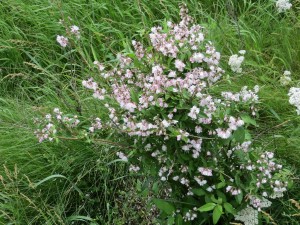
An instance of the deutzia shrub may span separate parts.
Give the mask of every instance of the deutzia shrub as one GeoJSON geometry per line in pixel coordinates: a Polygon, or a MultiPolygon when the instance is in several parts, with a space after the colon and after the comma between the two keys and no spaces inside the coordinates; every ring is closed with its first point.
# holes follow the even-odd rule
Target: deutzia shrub
{"type": "Polygon", "coordinates": [[[181,20],[178,24],[171,22],[152,28],[148,39],[142,40],[146,45],[136,40],[132,41],[132,47],[117,56],[114,62],[93,62],[100,76],[83,80],[82,84],[101,105],[107,116],[102,118],[95,117],[88,126],[79,122],[77,117],[65,115],[56,108],[52,115],[46,115],[46,120],[35,133],[41,142],[46,139],[51,140],[65,134],[65,128],[70,129],[71,135],[80,135],[92,141],[99,136],[103,136],[108,131],[115,130],[115,142],[123,137],[128,145],[117,151],[117,156],[123,161],[129,164],[129,170],[134,173],[138,172],[154,180],[154,186],[162,191],[153,202],[160,211],[160,224],[198,224],[210,221],[217,223],[224,224],[235,219],[250,224],[245,216],[255,216],[253,224],[257,224],[259,211],[264,207],[267,198],[281,196],[287,187],[286,177],[281,176],[282,166],[275,160],[273,152],[264,152],[261,148],[252,148],[249,128],[253,129],[257,125],[254,118],[257,114],[258,86],[253,89],[244,86],[239,92],[226,91],[219,93],[216,88],[216,82],[220,82],[225,71],[220,67],[220,54],[215,48],[212,42],[205,39],[206,29],[194,23],[185,6],[181,7],[180,14],[181,20]],[[77,129],[82,131],[71,131],[77,129]]]}

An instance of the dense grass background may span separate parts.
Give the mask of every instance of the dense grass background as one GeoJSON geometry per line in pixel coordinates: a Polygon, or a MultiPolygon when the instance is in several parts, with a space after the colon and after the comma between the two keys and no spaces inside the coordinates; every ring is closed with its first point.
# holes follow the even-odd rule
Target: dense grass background
{"type": "MultiPolygon", "coordinates": [[[[174,0],[77,0],[70,1],[48,0],[8,0],[0,2],[0,163],[0,224],[153,224],[153,219],[146,206],[148,195],[137,195],[135,187],[137,178],[128,176],[125,164],[111,163],[115,158],[116,147],[90,144],[79,141],[62,141],[56,144],[39,144],[33,134],[35,128],[33,118],[49,112],[55,107],[87,117],[96,113],[101,114],[101,108],[96,102],[88,100],[87,93],[81,88],[81,80],[95,73],[90,66],[95,59],[102,61],[109,60],[133,39],[141,39],[148,33],[150,28],[165,19],[179,21],[178,6],[182,1],[174,0]],[[60,18],[80,27],[82,38],[73,48],[61,49],[55,40],[57,34],[64,34],[64,28],[58,22],[60,18]]],[[[193,0],[187,1],[190,13],[198,23],[206,27],[208,31],[207,37],[214,42],[223,57],[223,66],[230,78],[221,83],[218,89],[225,89],[229,86],[236,90],[245,85],[252,87],[258,83],[261,87],[260,97],[262,102],[258,118],[259,128],[252,133],[256,144],[275,152],[295,174],[292,187],[283,200],[275,202],[268,212],[277,224],[299,224],[299,211],[289,199],[300,200],[299,188],[300,144],[300,121],[293,107],[289,105],[287,93],[289,87],[282,87],[278,81],[284,70],[292,71],[293,85],[297,86],[300,79],[300,28],[300,1],[294,0],[292,10],[284,14],[277,14],[273,0],[209,0],[203,1],[193,0]],[[228,57],[241,49],[247,50],[243,75],[232,74],[227,65],[228,57]]]]}

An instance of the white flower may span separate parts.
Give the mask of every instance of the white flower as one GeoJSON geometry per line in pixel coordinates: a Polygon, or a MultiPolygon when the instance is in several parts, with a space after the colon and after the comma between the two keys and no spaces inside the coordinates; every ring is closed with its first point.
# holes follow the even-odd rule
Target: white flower
{"type": "Polygon", "coordinates": [[[63,36],[57,35],[56,41],[63,47],[65,48],[67,46],[68,42],[68,38],[67,38],[63,36]]]}
{"type": "Polygon", "coordinates": [[[230,56],[228,63],[231,67],[231,69],[232,71],[237,73],[241,73],[242,71],[241,65],[244,60],[244,56],[238,56],[237,54],[233,54],[235,55],[230,56]]]}
{"type": "Polygon", "coordinates": [[[244,55],[246,52],[246,50],[241,50],[238,52],[242,55],[244,55]]]}
{"type": "Polygon", "coordinates": [[[123,161],[127,162],[128,160],[127,156],[123,153],[121,152],[117,152],[116,155],[123,161]]]}
{"type": "Polygon", "coordinates": [[[71,28],[71,33],[75,34],[78,38],[80,34],[79,30],[79,27],[75,25],[73,25],[69,28],[71,28]]]}
{"type": "Polygon", "coordinates": [[[176,77],[176,72],[174,71],[170,71],[170,73],[168,75],[169,78],[172,78],[176,77]]]}
{"type": "Polygon", "coordinates": [[[168,121],[164,120],[162,121],[162,125],[166,128],[170,126],[170,123],[168,121]]]}
{"type": "Polygon", "coordinates": [[[176,59],[175,62],[175,66],[178,70],[182,72],[186,65],[180,60],[176,59]]]}
{"type": "Polygon", "coordinates": [[[211,169],[202,167],[199,167],[198,170],[202,175],[207,176],[213,176],[212,171],[211,169]]]}
{"type": "Polygon", "coordinates": [[[240,211],[234,216],[236,221],[237,220],[244,222],[244,225],[255,225],[259,224],[258,219],[258,210],[252,208],[252,207],[248,207],[240,211]]]}
{"type": "Polygon", "coordinates": [[[135,166],[131,164],[129,167],[129,171],[133,172],[137,172],[141,169],[140,168],[139,166],[135,166]]]}
{"type": "Polygon", "coordinates": [[[193,106],[188,114],[188,116],[192,118],[194,121],[196,119],[198,114],[199,114],[200,110],[200,109],[195,106],[193,106]]]}
{"type": "Polygon", "coordinates": [[[218,136],[221,138],[226,139],[230,137],[232,133],[231,129],[223,130],[225,129],[218,128],[216,129],[217,135],[218,136]]]}
{"type": "Polygon", "coordinates": [[[285,70],[283,75],[286,76],[290,76],[291,74],[291,72],[286,70],[285,70]]]}
{"type": "Polygon", "coordinates": [[[106,68],[102,65],[104,64],[102,64],[98,61],[94,61],[93,64],[97,66],[99,70],[100,71],[102,71],[106,68]]]}
{"type": "Polygon", "coordinates": [[[202,128],[200,126],[196,126],[195,128],[195,132],[198,134],[202,132],[202,128]]]}
{"type": "Polygon", "coordinates": [[[277,0],[276,2],[276,6],[279,13],[283,12],[290,9],[292,6],[292,4],[288,1],[290,0],[277,0]]]}
{"type": "Polygon", "coordinates": [[[298,115],[300,115],[300,88],[293,87],[291,88],[290,89],[288,94],[289,98],[289,102],[290,104],[295,106],[297,108],[296,110],[298,115]]]}

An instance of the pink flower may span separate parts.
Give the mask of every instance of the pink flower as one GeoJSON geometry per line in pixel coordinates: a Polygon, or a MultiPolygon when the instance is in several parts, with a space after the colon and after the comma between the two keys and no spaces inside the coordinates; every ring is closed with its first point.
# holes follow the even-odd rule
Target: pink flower
{"type": "Polygon", "coordinates": [[[63,36],[57,35],[56,41],[63,47],[65,48],[68,44],[68,38],[67,38],[63,36]]]}
{"type": "Polygon", "coordinates": [[[186,65],[180,60],[176,59],[175,62],[175,66],[178,70],[182,72],[186,65]]]}
{"type": "Polygon", "coordinates": [[[72,25],[70,28],[71,33],[73,33],[77,38],[78,40],[80,37],[79,27],[75,25],[72,25]]]}
{"type": "Polygon", "coordinates": [[[212,174],[212,170],[208,168],[200,167],[199,166],[198,170],[202,175],[207,176],[214,176],[212,174]]]}
{"type": "Polygon", "coordinates": [[[199,114],[200,110],[200,109],[195,106],[193,106],[188,114],[188,116],[192,118],[194,121],[196,119],[198,114],[199,114]]]}

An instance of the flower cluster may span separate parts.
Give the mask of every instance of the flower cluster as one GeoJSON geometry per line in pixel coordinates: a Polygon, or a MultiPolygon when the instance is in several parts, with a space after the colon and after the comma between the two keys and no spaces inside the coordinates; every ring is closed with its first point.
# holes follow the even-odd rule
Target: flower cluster
{"type": "MultiPolygon", "coordinates": [[[[133,49],[116,57],[117,64],[95,61],[94,64],[100,76],[83,80],[82,85],[87,89],[93,92],[93,97],[102,102],[103,110],[108,116],[104,118],[96,118],[84,132],[92,138],[97,135],[95,130],[110,129],[125,136],[127,142],[134,150],[129,153],[118,151],[117,156],[123,161],[130,163],[129,170],[133,172],[141,171],[154,177],[161,182],[162,190],[173,199],[178,200],[176,204],[177,211],[170,202],[164,204],[171,207],[167,211],[168,217],[182,218],[186,222],[196,220],[200,217],[200,212],[196,209],[205,201],[221,202],[216,200],[215,195],[222,199],[225,195],[232,205],[240,210],[241,216],[248,208],[243,209],[249,204],[256,208],[249,212],[256,215],[262,206],[261,202],[262,196],[267,197],[281,193],[286,189],[286,183],[274,175],[281,172],[281,165],[275,163],[272,152],[255,151],[251,146],[251,137],[247,127],[253,125],[257,114],[258,92],[260,87],[256,86],[252,90],[245,86],[239,92],[235,93],[228,90],[217,94],[213,87],[217,81],[222,82],[222,76],[225,72],[220,66],[221,55],[215,48],[211,41],[206,40],[204,27],[193,23],[192,19],[188,14],[187,8],[183,6],[180,11],[181,21],[177,24],[169,21],[162,26],[153,27],[149,36],[151,46],[143,46],[142,42],[132,41],[133,49]],[[246,198],[251,193],[252,198],[246,198]]],[[[241,56],[235,55],[229,60],[229,64],[234,72],[240,73],[245,51],[240,50],[241,56]]],[[[59,110],[54,110],[57,120],[65,123],[66,119],[59,110]]],[[[77,118],[73,117],[69,127],[78,125],[77,118]]],[[[44,133],[48,134],[47,128],[44,133]]]]}
{"type": "Polygon", "coordinates": [[[235,216],[235,220],[238,220],[244,222],[244,225],[255,225],[259,224],[258,215],[258,211],[250,206],[238,212],[235,216]]]}
{"type": "Polygon", "coordinates": [[[284,12],[288,10],[292,7],[292,4],[288,1],[290,0],[277,0],[276,2],[276,6],[279,13],[284,12]]]}
{"type": "Polygon", "coordinates": [[[197,208],[192,209],[194,210],[190,210],[184,214],[186,215],[183,216],[183,218],[185,222],[190,221],[192,221],[196,219],[197,217],[197,212],[196,214],[197,208]]]}
{"type": "Polygon", "coordinates": [[[73,24],[70,28],[70,32],[75,35],[78,40],[80,37],[80,31],[78,30],[80,30],[78,26],[74,25],[73,24]]]}
{"type": "MultiPolygon", "coordinates": [[[[73,25],[69,27],[67,25],[66,28],[66,33],[69,34],[70,38],[73,34],[77,39],[80,39],[80,28],[78,26],[74,25],[73,25]]],[[[65,48],[67,45],[68,47],[69,41],[68,37],[66,37],[61,35],[57,35],[56,40],[59,44],[61,47],[65,48]]],[[[64,24],[64,20],[60,20],[59,24],[64,24]]]]}
{"type": "Polygon", "coordinates": [[[37,124],[41,124],[39,125],[43,128],[38,129],[34,132],[36,136],[39,140],[39,142],[42,142],[46,140],[51,141],[52,141],[56,138],[57,134],[59,131],[59,127],[62,126],[63,128],[72,129],[76,128],[80,122],[77,115],[71,116],[67,115],[63,115],[63,113],[57,108],[53,109],[53,114],[47,114],[44,119],[45,120],[36,119],[35,122],[37,124]]]}
{"type": "Polygon", "coordinates": [[[244,225],[255,225],[259,224],[258,216],[258,212],[261,211],[261,208],[265,208],[270,207],[272,203],[268,200],[265,198],[258,198],[254,196],[250,196],[250,204],[251,206],[248,205],[246,208],[238,212],[235,216],[235,220],[238,220],[244,222],[244,225]]]}
{"type": "Polygon", "coordinates": [[[290,104],[295,106],[297,108],[296,110],[298,115],[300,115],[300,88],[293,87],[291,88],[290,89],[288,94],[289,98],[289,102],[290,104]]]}
{"type": "Polygon", "coordinates": [[[60,44],[60,47],[61,45],[64,49],[68,44],[68,38],[63,36],[57,35],[56,41],[60,44]]]}
{"type": "Polygon", "coordinates": [[[240,50],[239,53],[241,55],[236,54],[232,55],[229,59],[228,64],[231,68],[232,71],[237,73],[241,73],[242,71],[241,64],[243,63],[244,59],[244,54],[247,52],[244,50],[240,50]]]}

